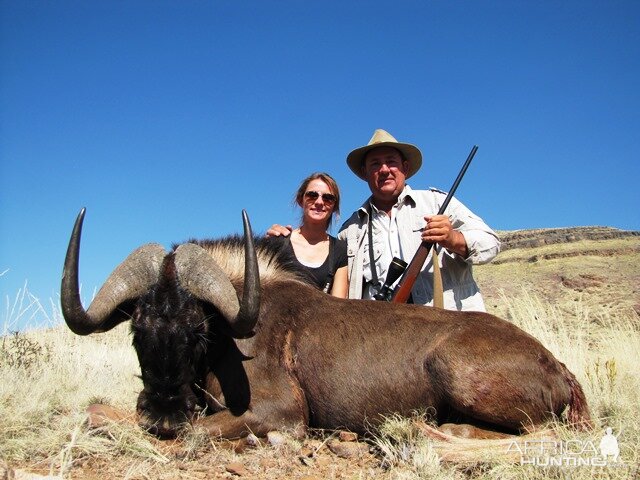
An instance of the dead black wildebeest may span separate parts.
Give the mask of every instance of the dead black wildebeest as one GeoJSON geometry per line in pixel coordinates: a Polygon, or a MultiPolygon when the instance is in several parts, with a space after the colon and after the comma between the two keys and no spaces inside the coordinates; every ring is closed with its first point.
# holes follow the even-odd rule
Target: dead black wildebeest
{"type": "Polygon", "coordinates": [[[533,337],[507,322],[487,313],[447,311],[435,308],[370,301],[337,299],[310,286],[288,267],[279,252],[262,239],[254,243],[246,214],[244,218],[245,237],[183,243],[168,253],[157,243],[138,248],[113,271],[87,310],[81,305],[78,288],[78,267],[81,229],[85,210],[81,211],[75,224],[65,262],[61,295],[63,314],[69,328],[80,335],[106,331],[129,318],[144,387],[137,401],[140,426],[162,436],[172,436],[203,407],[209,415],[197,421],[213,434],[233,439],[251,432],[261,436],[274,429],[308,427],[362,432],[392,413],[408,414],[415,410],[434,408],[440,422],[456,414],[476,423],[512,431],[542,423],[567,411],[568,422],[583,426],[590,425],[590,416],[583,392],[573,374],[533,337]]]}

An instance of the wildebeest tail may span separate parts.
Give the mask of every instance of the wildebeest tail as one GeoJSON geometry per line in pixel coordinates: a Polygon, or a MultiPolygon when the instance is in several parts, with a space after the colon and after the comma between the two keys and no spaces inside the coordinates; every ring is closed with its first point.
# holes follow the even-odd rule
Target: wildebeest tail
{"type": "Polygon", "coordinates": [[[565,378],[570,388],[570,396],[569,407],[567,413],[567,419],[569,424],[573,427],[580,430],[588,430],[593,428],[593,425],[589,408],[582,387],[572,372],[571,372],[563,365],[565,372],[565,378]]]}

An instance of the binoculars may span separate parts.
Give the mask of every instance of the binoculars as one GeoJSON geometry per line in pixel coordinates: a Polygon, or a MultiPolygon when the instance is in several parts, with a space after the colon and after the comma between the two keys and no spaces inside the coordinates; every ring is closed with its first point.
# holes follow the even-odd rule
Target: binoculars
{"type": "Polygon", "coordinates": [[[374,300],[385,301],[391,301],[393,293],[392,286],[396,281],[404,272],[408,265],[406,262],[394,256],[389,266],[386,280],[379,290],[374,296],[374,300]]]}

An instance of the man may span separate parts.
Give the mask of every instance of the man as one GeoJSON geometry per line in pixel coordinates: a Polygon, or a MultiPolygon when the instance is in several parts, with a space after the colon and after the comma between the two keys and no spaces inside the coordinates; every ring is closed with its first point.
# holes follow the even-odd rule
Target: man
{"type": "MultiPolygon", "coordinates": [[[[377,129],[368,144],[352,151],[347,158],[348,167],[360,178],[366,180],[373,195],[342,225],[338,237],[347,241],[349,288],[349,298],[372,299],[386,278],[388,268],[394,256],[409,263],[423,240],[436,244],[444,293],[444,305],[445,309],[485,311],[484,302],[472,274],[472,265],[490,262],[499,253],[500,243],[496,234],[483,221],[453,197],[444,215],[436,215],[446,197],[445,193],[435,189],[414,190],[406,184],[406,180],[418,171],[422,163],[422,154],[416,146],[399,142],[385,130],[377,129]]],[[[433,305],[433,266],[431,255],[416,280],[411,295],[414,304],[433,305]]],[[[266,234],[271,235],[289,234],[290,230],[275,224],[266,234]]]]}
{"type": "MultiPolygon", "coordinates": [[[[399,142],[385,130],[376,130],[368,144],[353,151],[347,156],[347,164],[356,175],[368,183],[372,195],[342,226],[337,237],[347,240],[348,248],[349,298],[371,298],[377,293],[376,282],[383,283],[393,256],[409,262],[422,241],[435,243],[438,253],[444,293],[444,306],[448,309],[485,311],[484,302],[472,274],[472,265],[490,262],[499,251],[500,243],[496,235],[484,222],[453,197],[444,215],[435,215],[446,198],[445,193],[435,189],[425,190],[412,190],[405,181],[418,171],[422,163],[422,154],[416,146],[399,142]],[[372,249],[368,246],[372,238],[372,249]]],[[[429,258],[411,290],[413,303],[429,305],[433,303],[433,263],[429,258]]]]}

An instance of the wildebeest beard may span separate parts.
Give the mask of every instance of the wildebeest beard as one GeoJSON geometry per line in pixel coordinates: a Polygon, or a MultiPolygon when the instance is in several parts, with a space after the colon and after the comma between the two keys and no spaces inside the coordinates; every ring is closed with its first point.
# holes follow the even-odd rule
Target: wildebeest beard
{"type": "Polygon", "coordinates": [[[152,287],[147,294],[140,298],[132,319],[133,344],[139,360],[144,388],[139,395],[137,403],[140,425],[159,436],[174,436],[179,426],[192,420],[193,416],[205,406],[204,391],[208,325],[202,305],[178,285],[173,264],[173,255],[168,255],[162,267],[164,272],[159,283],[152,287]]]}

